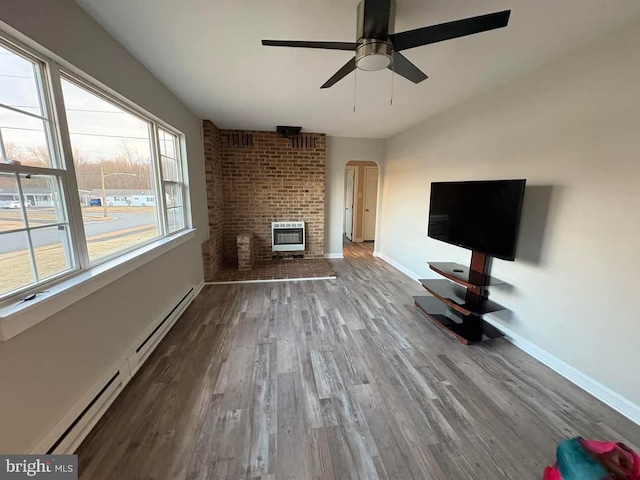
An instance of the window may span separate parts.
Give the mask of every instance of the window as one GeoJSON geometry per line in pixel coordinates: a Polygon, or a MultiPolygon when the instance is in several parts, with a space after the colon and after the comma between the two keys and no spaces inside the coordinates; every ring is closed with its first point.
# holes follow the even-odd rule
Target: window
{"type": "Polygon", "coordinates": [[[45,64],[34,58],[19,54],[6,48],[0,42],[0,119],[2,146],[0,151],[3,163],[11,163],[19,165],[39,167],[52,167],[51,154],[50,109],[47,104],[42,79],[45,64]]]}
{"type": "Polygon", "coordinates": [[[63,188],[66,173],[60,166],[56,156],[51,134],[51,112],[42,80],[44,69],[43,63],[34,58],[11,51],[0,44],[0,161],[0,190],[4,194],[0,207],[0,298],[7,293],[37,284],[75,269],[77,263],[72,249],[69,222],[66,212],[63,188]],[[35,193],[47,193],[52,203],[45,208],[35,208],[35,193]]]}
{"type": "Polygon", "coordinates": [[[75,82],[71,78],[62,77],[62,87],[66,114],[73,153],[78,189],[89,190],[91,195],[106,196],[107,201],[102,209],[92,209],[83,213],[84,230],[90,262],[92,263],[162,236],[161,221],[155,206],[136,205],[131,197],[154,190],[155,180],[152,143],[153,127],[152,123],[108,101],[101,95],[75,82]]]}
{"type": "Polygon", "coordinates": [[[170,233],[184,228],[184,190],[178,151],[178,137],[160,128],[159,131],[159,140],[163,188],[164,188],[166,199],[166,207],[168,223],[167,227],[170,233]]]}
{"type": "Polygon", "coordinates": [[[180,136],[134,106],[114,98],[91,84],[62,70],[53,61],[0,38],[0,301],[36,288],[42,284],[81,271],[186,228],[185,197],[187,190],[184,180],[180,136]]]}

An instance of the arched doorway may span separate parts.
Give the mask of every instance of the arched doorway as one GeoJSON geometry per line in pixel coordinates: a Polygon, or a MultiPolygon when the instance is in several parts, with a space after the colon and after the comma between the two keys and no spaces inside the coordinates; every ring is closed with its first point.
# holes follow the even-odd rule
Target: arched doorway
{"type": "Polygon", "coordinates": [[[354,249],[373,252],[373,247],[376,237],[376,229],[378,206],[379,165],[372,161],[348,161],[345,167],[344,174],[344,193],[343,250],[345,254],[354,249]]]}

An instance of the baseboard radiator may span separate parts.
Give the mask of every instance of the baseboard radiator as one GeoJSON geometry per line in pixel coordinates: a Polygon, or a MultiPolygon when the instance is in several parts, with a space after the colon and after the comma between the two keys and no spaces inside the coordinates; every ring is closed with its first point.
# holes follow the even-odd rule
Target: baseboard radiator
{"type": "Polygon", "coordinates": [[[73,453],[124,388],[144,363],[163,338],[194,299],[202,288],[202,284],[190,288],[172,309],[151,325],[138,341],[133,344],[122,360],[112,367],[38,445],[31,453],[37,454],[68,454],[73,453]]]}

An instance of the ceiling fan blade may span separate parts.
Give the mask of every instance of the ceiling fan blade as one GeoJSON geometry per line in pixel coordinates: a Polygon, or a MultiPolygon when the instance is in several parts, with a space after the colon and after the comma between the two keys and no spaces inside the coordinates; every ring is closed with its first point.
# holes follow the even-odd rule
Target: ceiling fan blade
{"type": "Polygon", "coordinates": [[[400,51],[416,47],[456,38],[474,34],[507,26],[511,10],[503,11],[435,25],[390,35],[390,38],[396,51],[400,51]]]}
{"type": "Polygon", "coordinates": [[[356,69],[355,57],[348,62],[339,70],[326,82],[319,88],[323,89],[328,88],[335,84],[350,73],[356,69]]]}
{"type": "Polygon", "coordinates": [[[290,41],[286,40],[282,41],[278,40],[262,40],[262,45],[267,46],[289,47],[300,48],[312,48],[321,49],[338,50],[355,51],[359,44],[354,42],[334,42],[312,41],[290,41]]]}
{"type": "Polygon", "coordinates": [[[419,69],[411,62],[408,59],[398,52],[394,52],[393,59],[393,64],[388,67],[396,73],[417,84],[428,78],[428,76],[419,69]]]}

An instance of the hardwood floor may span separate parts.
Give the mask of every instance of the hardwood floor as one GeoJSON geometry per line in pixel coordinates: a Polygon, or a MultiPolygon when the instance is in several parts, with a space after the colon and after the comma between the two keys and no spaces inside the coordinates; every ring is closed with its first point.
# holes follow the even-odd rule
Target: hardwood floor
{"type": "Polygon", "coordinates": [[[78,450],[81,479],[279,479],[541,479],[543,467],[554,462],[555,445],[561,439],[577,435],[623,441],[635,448],[640,444],[640,428],[503,340],[466,348],[422,316],[414,306],[412,295],[423,292],[421,286],[371,255],[372,244],[348,244],[345,259],[331,261],[338,276],[337,280],[208,286],[204,289],[78,450]]]}

